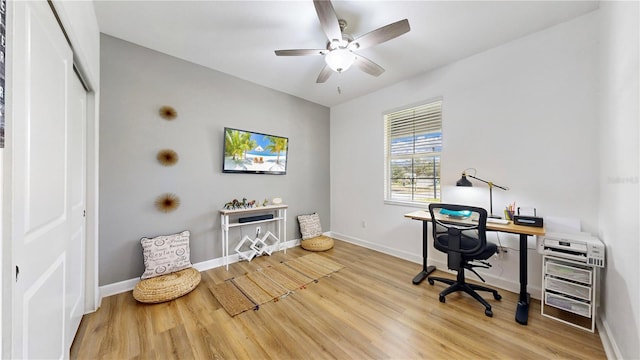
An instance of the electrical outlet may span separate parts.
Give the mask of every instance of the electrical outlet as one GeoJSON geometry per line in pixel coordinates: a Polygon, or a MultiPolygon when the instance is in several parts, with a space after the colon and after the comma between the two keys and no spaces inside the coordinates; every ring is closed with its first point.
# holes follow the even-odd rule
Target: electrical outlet
{"type": "Polygon", "coordinates": [[[367,222],[364,220],[362,220],[361,223],[362,228],[366,228],[367,226],[367,222]]]}
{"type": "Polygon", "coordinates": [[[503,247],[504,246],[499,246],[497,250],[497,257],[500,259],[504,259],[507,253],[507,248],[503,247]]]}

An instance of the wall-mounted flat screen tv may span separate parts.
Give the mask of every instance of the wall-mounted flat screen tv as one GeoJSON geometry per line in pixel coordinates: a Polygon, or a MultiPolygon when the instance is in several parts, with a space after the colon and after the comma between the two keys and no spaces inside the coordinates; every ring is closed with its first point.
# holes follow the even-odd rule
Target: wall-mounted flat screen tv
{"type": "Polygon", "coordinates": [[[223,172],[228,173],[238,173],[269,174],[282,175],[286,174],[288,155],[288,138],[284,137],[224,127],[224,145],[223,172]]]}

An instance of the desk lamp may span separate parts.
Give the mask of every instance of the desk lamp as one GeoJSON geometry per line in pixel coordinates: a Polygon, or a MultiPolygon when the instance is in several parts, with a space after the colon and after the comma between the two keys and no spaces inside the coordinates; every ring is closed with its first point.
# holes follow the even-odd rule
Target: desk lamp
{"type": "Polygon", "coordinates": [[[475,176],[475,169],[467,169],[463,171],[462,176],[456,183],[456,186],[471,187],[473,186],[471,182],[467,179],[467,176],[474,179],[485,183],[489,185],[490,199],[490,213],[489,218],[501,218],[501,216],[495,215],[493,214],[492,205],[492,191],[493,187],[496,187],[506,191],[508,188],[493,183],[493,182],[482,179],[475,176]],[[467,170],[474,170],[474,175],[467,174],[467,170]]]}

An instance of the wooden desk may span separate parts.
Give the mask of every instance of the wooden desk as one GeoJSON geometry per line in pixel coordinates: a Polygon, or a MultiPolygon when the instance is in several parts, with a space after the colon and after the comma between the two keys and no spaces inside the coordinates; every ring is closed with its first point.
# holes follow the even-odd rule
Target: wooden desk
{"type": "MultiPolygon", "coordinates": [[[[520,288],[519,299],[516,310],[515,319],[519,324],[526,325],[528,320],[528,314],[530,299],[530,295],[527,291],[527,240],[528,236],[541,236],[545,235],[545,231],[543,227],[533,227],[516,225],[511,222],[508,224],[500,224],[487,222],[486,227],[487,231],[496,231],[515,234],[519,234],[519,247],[520,255],[519,262],[520,288]]],[[[405,214],[405,217],[415,220],[419,220],[423,222],[423,269],[413,280],[413,284],[418,284],[426,278],[429,274],[435,270],[435,266],[427,266],[428,230],[428,223],[432,221],[429,211],[420,210],[405,214]]]]}

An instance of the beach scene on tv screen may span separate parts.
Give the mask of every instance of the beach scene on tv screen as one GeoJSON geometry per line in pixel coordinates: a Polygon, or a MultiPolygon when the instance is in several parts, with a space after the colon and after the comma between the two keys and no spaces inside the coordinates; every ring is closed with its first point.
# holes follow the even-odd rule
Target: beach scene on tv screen
{"type": "Polygon", "coordinates": [[[287,139],[282,137],[260,134],[237,130],[230,129],[226,129],[225,135],[224,158],[224,170],[237,171],[262,172],[269,172],[284,173],[286,169],[287,151],[287,139]]]}

